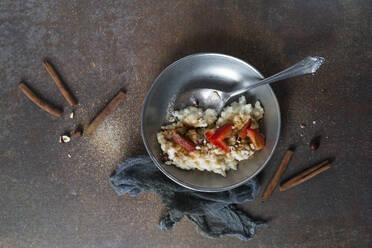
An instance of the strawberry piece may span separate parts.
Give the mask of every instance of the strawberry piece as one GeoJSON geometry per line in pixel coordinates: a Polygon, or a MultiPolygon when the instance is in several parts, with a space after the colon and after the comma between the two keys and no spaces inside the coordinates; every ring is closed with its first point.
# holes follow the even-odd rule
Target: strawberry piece
{"type": "Polygon", "coordinates": [[[248,135],[253,144],[257,149],[261,149],[264,148],[265,144],[265,141],[263,135],[255,130],[251,129],[248,129],[247,132],[248,135]]]}
{"type": "Polygon", "coordinates": [[[243,139],[246,138],[248,129],[250,129],[251,123],[251,119],[248,120],[248,121],[240,131],[239,136],[239,137],[243,139]]]}
{"type": "Polygon", "coordinates": [[[230,153],[230,148],[229,148],[224,140],[214,140],[212,141],[211,142],[211,143],[217,146],[223,150],[228,153],[229,151],[230,153]]]}
{"type": "Polygon", "coordinates": [[[191,152],[195,150],[195,144],[193,142],[177,133],[174,129],[171,133],[173,141],[182,147],[186,149],[186,150],[191,152]]]}
{"type": "Polygon", "coordinates": [[[225,141],[225,139],[231,137],[232,133],[232,125],[230,124],[226,124],[221,127],[217,129],[215,133],[207,140],[211,141],[209,142],[217,146],[226,152],[230,152],[230,150],[225,141]]]}
{"type": "Polygon", "coordinates": [[[210,139],[214,134],[216,131],[215,129],[212,129],[208,131],[205,133],[205,135],[208,141],[210,141],[210,139]]]}
{"type": "Polygon", "coordinates": [[[225,139],[231,137],[232,131],[232,125],[230,124],[226,124],[219,128],[218,128],[211,138],[212,140],[225,139]]]}

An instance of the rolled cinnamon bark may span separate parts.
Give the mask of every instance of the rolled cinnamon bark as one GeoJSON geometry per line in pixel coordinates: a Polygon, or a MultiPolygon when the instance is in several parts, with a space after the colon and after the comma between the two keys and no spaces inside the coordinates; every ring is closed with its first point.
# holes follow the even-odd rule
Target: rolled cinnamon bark
{"type": "Polygon", "coordinates": [[[43,100],[36,95],[25,83],[21,82],[18,86],[23,93],[34,103],[39,107],[50,114],[56,116],[56,117],[60,117],[62,115],[63,111],[52,106],[48,103],[43,100]]]}
{"type": "Polygon", "coordinates": [[[263,201],[264,200],[268,200],[274,190],[279,183],[281,177],[285,171],[289,162],[292,157],[294,152],[292,150],[288,150],[285,154],[278,168],[270,182],[267,186],[262,196],[263,201]]]}
{"type": "Polygon", "coordinates": [[[327,170],[331,167],[329,161],[327,160],[321,163],[306,170],[294,177],[290,179],[284,183],[280,186],[280,191],[285,191],[291,188],[307,181],[317,175],[327,170]]]}
{"type": "Polygon", "coordinates": [[[91,134],[106,118],[108,116],[113,112],[124,98],[125,97],[125,93],[121,91],[119,91],[119,92],[110,102],[95,118],[90,124],[86,130],[87,135],[88,134],[91,134]]]}
{"type": "Polygon", "coordinates": [[[62,81],[53,67],[48,61],[44,61],[43,64],[43,65],[46,70],[50,75],[56,84],[58,88],[61,93],[71,106],[73,106],[77,105],[77,101],[67,89],[65,85],[62,81]]]}

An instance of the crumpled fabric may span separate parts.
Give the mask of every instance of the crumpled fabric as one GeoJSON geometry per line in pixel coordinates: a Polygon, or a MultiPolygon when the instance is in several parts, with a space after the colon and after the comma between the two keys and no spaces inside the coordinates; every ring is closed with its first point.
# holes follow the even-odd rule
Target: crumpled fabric
{"type": "Polygon", "coordinates": [[[119,164],[116,170],[110,178],[110,183],[118,195],[122,195],[127,194],[134,197],[142,192],[155,192],[160,198],[166,209],[166,211],[159,224],[159,228],[163,230],[171,230],[184,216],[197,226],[200,233],[204,236],[211,238],[216,238],[224,236],[235,236],[242,240],[247,241],[251,239],[255,232],[256,227],[265,224],[261,221],[252,219],[247,213],[237,208],[235,204],[243,203],[254,199],[259,187],[257,180],[253,179],[239,187],[228,191],[212,193],[197,192],[183,187],[168,179],[153,163],[149,156],[137,156],[139,157],[129,158],[124,162],[119,164]]]}

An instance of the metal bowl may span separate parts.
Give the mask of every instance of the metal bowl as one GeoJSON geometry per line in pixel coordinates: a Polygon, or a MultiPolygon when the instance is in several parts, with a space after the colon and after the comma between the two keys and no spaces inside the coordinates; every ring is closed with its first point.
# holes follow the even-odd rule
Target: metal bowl
{"type": "Polygon", "coordinates": [[[227,190],[237,187],[255,176],[262,170],[272,155],[279,139],[281,121],[279,106],[275,95],[270,86],[267,85],[255,88],[250,91],[246,94],[247,101],[253,103],[258,99],[263,106],[265,111],[264,117],[259,126],[265,135],[266,143],[265,148],[257,152],[251,159],[240,161],[236,171],[232,170],[228,171],[226,177],[210,172],[194,170],[184,170],[180,169],[175,166],[169,166],[164,164],[161,159],[161,149],[156,136],[159,131],[161,126],[167,123],[173,108],[174,102],[178,94],[186,89],[195,88],[214,88],[220,90],[227,90],[238,87],[242,87],[247,84],[256,80],[264,78],[256,69],[247,63],[241,60],[228,55],[209,53],[205,53],[187,56],[169,65],[155,80],[145,99],[142,110],[141,125],[142,137],[147,151],[157,167],[169,178],[180,185],[193,190],[207,192],[215,192],[227,190]]]}

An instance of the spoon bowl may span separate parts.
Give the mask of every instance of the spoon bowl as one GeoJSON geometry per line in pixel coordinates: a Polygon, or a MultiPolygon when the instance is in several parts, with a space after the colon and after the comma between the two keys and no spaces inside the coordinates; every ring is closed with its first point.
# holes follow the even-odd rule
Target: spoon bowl
{"type": "Polygon", "coordinates": [[[195,106],[200,107],[204,109],[210,108],[214,109],[218,112],[220,112],[224,106],[224,101],[226,93],[222,91],[214,89],[192,89],[184,92],[176,99],[175,106],[176,109],[182,109],[188,106],[195,106]]]}

